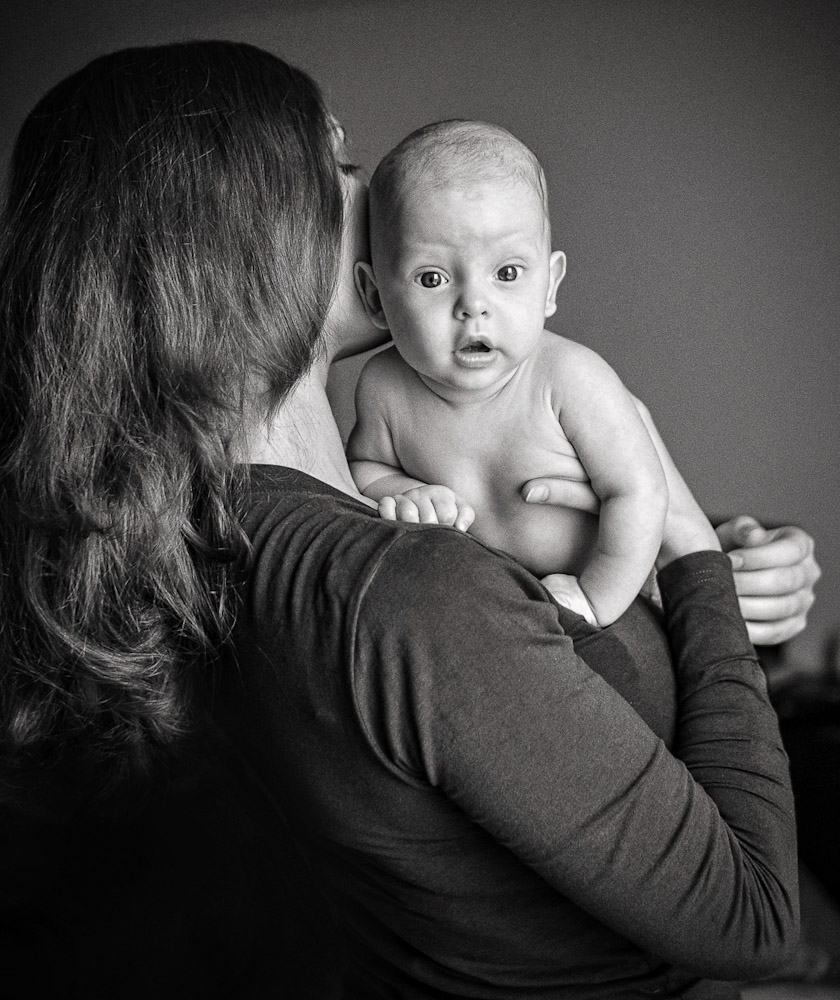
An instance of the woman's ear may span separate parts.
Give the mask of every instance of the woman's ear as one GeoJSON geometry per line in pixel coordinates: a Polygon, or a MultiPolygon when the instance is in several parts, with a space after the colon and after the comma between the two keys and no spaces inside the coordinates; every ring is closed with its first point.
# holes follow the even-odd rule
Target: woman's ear
{"type": "Polygon", "coordinates": [[[354,280],[356,289],[363,303],[369,319],[379,329],[388,330],[388,323],[383,310],[380,297],[373,270],[371,265],[362,261],[357,261],[354,266],[354,280]]]}
{"type": "Polygon", "coordinates": [[[545,318],[552,316],[556,310],[556,297],[559,286],[565,276],[566,270],[566,259],[565,254],[561,251],[553,251],[550,257],[549,268],[549,284],[545,306],[545,318]]]}

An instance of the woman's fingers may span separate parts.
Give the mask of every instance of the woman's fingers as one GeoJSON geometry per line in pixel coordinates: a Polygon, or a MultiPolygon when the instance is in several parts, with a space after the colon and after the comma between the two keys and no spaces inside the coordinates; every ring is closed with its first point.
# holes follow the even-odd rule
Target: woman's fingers
{"type": "Polygon", "coordinates": [[[803,614],[792,618],[769,622],[745,620],[749,638],[752,644],[758,646],[772,646],[781,644],[794,637],[803,631],[807,623],[807,616],[803,614]]]}
{"type": "Polygon", "coordinates": [[[752,596],[739,598],[739,604],[743,615],[746,620],[768,622],[781,621],[806,615],[808,611],[814,602],[814,595],[812,591],[807,589],[801,589],[794,592],[780,596],[752,596]]]}
{"type": "Polygon", "coordinates": [[[576,454],[553,456],[554,475],[531,479],[522,486],[520,494],[525,502],[571,508],[591,513],[598,513],[600,506],[600,500],[591,487],[588,474],[576,454]]]}
{"type": "Polygon", "coordinates": [[[736,568],[754,569],[790,565],[811,561],[819,575],[819,568],[813,560],[814,541],[803,529],[793,526],[786,526],[773,529],[765,529],[752,517],[742,516],[733,519],[718,527],[717,531],[723,550],[729,552],[737,552],[736,568]]]}
{"type": "Polygon", "coordinates": [[[727,530],[729,522],[717,530],[724,550],[728,551],[735,575],[739,594],[786,594],[804,588],[811,589],[821,576],[821,570],[815,558],[813,539],[800,528],[791,526],[766,530],[756,523],[738,534],[741,547],[732,547],[732,532],[727,530]]]}
{"type": "Polygon", "coordinates": [[[756,519],[750,516],[743,515],[731,519],[717,527],[716,531],[723,551],[728,552],[742,547],[748,544],[752,536],[758,537],[758,533],[764,533],[764,529],[756,519]]]}
{"type": "Polygon", "coordinates": [[[530,480],[525,483],[520,492],[523,499],[528,503],[551,505],[570,508],[597,514],[600,508],[600,501],[583,473],[584,479],[549,478],[545,477],[530,480]]]}
{"type": "Polygon", "coordinates": [[[792,565],[779,565],[764,569],[749,569],[733,570],[737,592],[741,597],[762,596],[778,596],[795,594],[800,592],[811,593],[814,585],[819,577],[819,567],[809,561],[801,561],[792,565]]]}
{"type": "Polygon", "coordinates": [[[743,516],[727,522],[718,529],[718,536],[733,565],[733,575],[741,609],[751,641],[758,645],[774,645],[788,640],[803,630],[806,624],[808,611],[814,602],[814,586],[822,574],[815,557],[813,539],[799,527],[789,526],[766,530],[754,518],[743,516]]]}

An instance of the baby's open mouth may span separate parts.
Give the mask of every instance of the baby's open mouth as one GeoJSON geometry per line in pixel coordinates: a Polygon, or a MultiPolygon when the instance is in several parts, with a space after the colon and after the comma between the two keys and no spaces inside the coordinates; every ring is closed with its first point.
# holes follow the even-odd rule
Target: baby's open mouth
{"type": "Polygon", "coordinates": [[[463,344],[454,351],[455,363],[465,368],[477,369],[491,366],[497,356],[497,352],[492,343],[487,343],[480,339],[475,339],[463,344]]]}

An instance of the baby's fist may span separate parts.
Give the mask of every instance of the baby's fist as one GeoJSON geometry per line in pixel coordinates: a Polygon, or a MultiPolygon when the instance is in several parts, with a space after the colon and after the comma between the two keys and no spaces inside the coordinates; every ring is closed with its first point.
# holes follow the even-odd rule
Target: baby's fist
{"type": "Polygon", "coordinates": [[[471,506],[447,487],[438,485],[418,486],[391,497],[383,497],[379,502],[379,515],[384,519],[415,523],[434,524],[453,526],[462,531],[467,531],[474,521],[475,513],[471,506]]]}
{"type": "Polygon", "coordinates": [[[598,625],[594,611],[580,586],[577,578],[571,575],[557,574],[550,574],[541,580],[542,583],[560,605],[569,609],[581,616],[590,624],[594,626],[598,625]]]}

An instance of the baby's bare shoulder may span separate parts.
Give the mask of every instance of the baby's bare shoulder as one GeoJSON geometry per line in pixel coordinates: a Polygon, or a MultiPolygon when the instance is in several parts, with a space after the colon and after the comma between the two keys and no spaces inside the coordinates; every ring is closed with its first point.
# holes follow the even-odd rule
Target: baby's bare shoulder
{"type": "Polygon", "coordinates": [[[356,411],[369,417],[378,414],[393,428],[406,426],[406,420],[419,421],[427,411],[431,394],[417,374],[400,356],[395,347],[391,346],[368,359],[358,379],[355,394],[356,411]]]}
{"type": "Polygon", "coordinates": [[[576,392],[583,390],[590,391],[597,388],[601,391],[620,391],[623,387],[619,378],[608,362],[595,351],[585,345],[562,336],[545,331],[540,343],[539,367],[547,381],[561,389],[568,388],[576,392]]]}
{"type": "Polygon", "coordinates": [[[548,366],[550,370],[571,371],[576,373],[581,370],[611,370],[606,361],[596,352],[583,344],[545,329],[538,345],[538,354],[540,362],[548,366]]]}
{"type": "Polygon", "coordinates": [[[392,378],[403,377],[408,367],[397,351],[395,345],[391,346],[372,355],[366,362],[362,373],[370,377],[392,378]]]}
{"type": "Polygon", "coordinates": [[[357,396],[373,392],[380,393],[389,389],[402,390],[412,374],[411,370],[392,344],[392,346],[371,356],[366,362],[360,374],[357,385],[357,396]]]}

